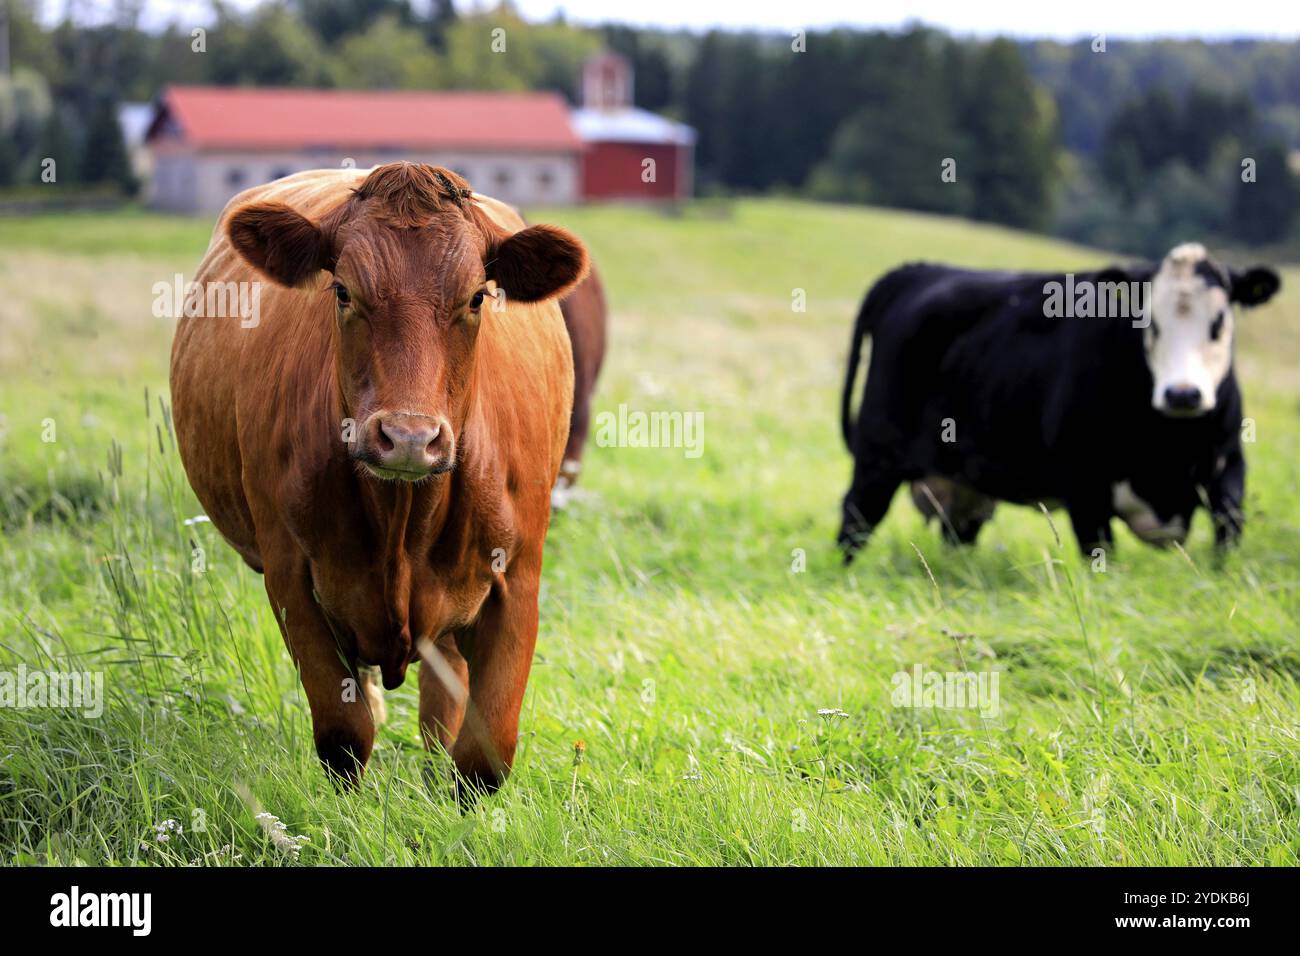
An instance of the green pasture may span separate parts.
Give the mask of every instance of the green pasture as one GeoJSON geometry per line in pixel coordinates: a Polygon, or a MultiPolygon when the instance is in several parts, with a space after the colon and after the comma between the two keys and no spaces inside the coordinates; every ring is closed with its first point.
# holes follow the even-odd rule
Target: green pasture
{"type": "Polygon", "coordinates": [[[107,704],[96,719],[71,710],[0,707],[0,862],[74,864],[762,864],[1294,865],[1300,852],[1300,494],[1300,270],[1285,271],[1281,296],[1241,319],[1237,360],[1257,441],[1248,445],[1248,525],[1241,550],[1218,562],[1204,514],[1184,550],[1155,551],[1122,530],[1103,573],[1078,557],[1065,518],[1004,506],[974,549],[950,550],[901,495],[871,546],[846,571],[833,544],[850,461],[838,434],[839,390],[852,317],[865,287],[888,267],[921,258],[988,267],[1086,268],[1110,257],[1027,234],[914,214],[771,200],[695,204],[675,215],[615,206],[529,212],[531,220],[565,223],[588,241],[612,300],[611,346],[595,409],[702,411],[705,453],[693,459],[674,449],[589,448],[582,499],[555,518],[548,543],[539,639],[514,776],[500,793],[463,815],[419,743],[415,679],[388,695],[389,715],[359,793],[331,789],[314,755],[307,706],[258,578],[200,521],[168,428],[167,362],[172,325],[151,315],[152,284],[194,271],[212,224],[137,212],[0,220],[0,669],[102,671],[107,704]],[[997,674],[997,710],[896,705],[894,676],[922,671],[997,674]]]}

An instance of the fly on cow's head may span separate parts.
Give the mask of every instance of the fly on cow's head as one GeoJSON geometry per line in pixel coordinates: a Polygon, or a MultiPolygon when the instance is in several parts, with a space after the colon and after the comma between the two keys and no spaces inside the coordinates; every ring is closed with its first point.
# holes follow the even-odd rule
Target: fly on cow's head
{"type": "Polygon", "coordinates": [[[1158,411],[1172,417],[1193,417],[1215,408],[1219,386],[1231,370],[1235,319],[1232,304],[1251,306],[1266,302],[1279,289],[1280,281],[1276,271],[1259,265],[1243,272],[1227,269],[1211,260],[1202,244],[1188,243],[1171,249],[1153,276],[1145,309],[1144,349],[1153,380],[1152,405],[1158,411]]]}
{"type": "Polygon", "coordinates": [[[479,206],[467,182],[449,170],[421,164],[397,163],[374,168],[343,204],[316,223],[281,202],[255,202],[233,211],[227,227],[233,246],[245,260],[280,284],[308,288],[335,317],[338,376],[345,416],[357,423],[349,452],[367,474],[382,479],[416,481],[452,470],[457,460],[459,438],[468,414],[476,368],[476,343],[482,322],[489,322],[497,301],[536,302],[564,294],[586,274],[588,262],[584,246],[566,230],[542,224],[511,234],[499,227],[479,206]]]}

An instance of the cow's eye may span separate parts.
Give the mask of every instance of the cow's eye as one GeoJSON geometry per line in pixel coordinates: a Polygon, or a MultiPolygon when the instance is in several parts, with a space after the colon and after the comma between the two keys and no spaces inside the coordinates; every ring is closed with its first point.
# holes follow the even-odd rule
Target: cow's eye
{"type": "Polygon", "coordinates": [[[1226,310],[1220,312],[1214,320],[1210,327],[1209,333],[1211,341],[1218,341],[1221,337],[1225,321],[1226,314],[1226,310]]]}
{"type": "Polygon", "coordinates": [[[485,297],[485,290],[476,291],[469,302],[469,308],[473,311],[477,311],[481,306],[485,297]]]}
{"type": "Polygon", "coordinates": [[[1152,320],[1150,323],[1151,340],[1154,342],[1159,336],[1159,329],[1157,324],[1152,320]]]}
{"type": "Polygon", "coordinates": [[[340,307],[345,307],[349,305],[351,301],[349,291],[340,283],[336,282],[332,285],[335,292],[337,302],[340,307]]]}

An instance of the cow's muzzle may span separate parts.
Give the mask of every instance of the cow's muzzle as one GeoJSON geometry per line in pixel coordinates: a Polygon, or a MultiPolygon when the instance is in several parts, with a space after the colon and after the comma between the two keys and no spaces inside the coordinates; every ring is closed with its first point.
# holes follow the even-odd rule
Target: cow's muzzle
{"type": "Polygon", "coordinates": [[[1210,406],[1200,388],[1189,384],[1179,384],[1165,387],[1156,408],[1171,417],[1194,417],[1202,414],[1208,410],[1210,406]]]}
{"type": "Polygon", "coordinates": [[[381,479],[415,481],[452,470],[455,462],[455,442],[450,425],[445,418],[406,412],[378,411],[369,416],[362,426],[353,455],[373,474],[381,479]]]}

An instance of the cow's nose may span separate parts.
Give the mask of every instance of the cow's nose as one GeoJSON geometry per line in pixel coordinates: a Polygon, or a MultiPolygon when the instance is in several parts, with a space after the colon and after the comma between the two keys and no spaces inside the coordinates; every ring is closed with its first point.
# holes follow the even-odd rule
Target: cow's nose
{"type": "Polygon", "coordinates": [[[1202,394],[1200,389],[1192,385],[1173,385],[1166,388],[1165,393],[1165,400],[1167,407],[1173,410],[1186,411],[1197,410],[1202,404],[1202,394]]]}
{"type": "Polygon", "coordinates": [[[436,471],[444,471],[449,465],[451,444],[449,430],[442,421],[429,417],[399,413],[379,413],[374,417],[368,459],[383,470],[399,473],[403,477],[422,477],[436,471]]]}

